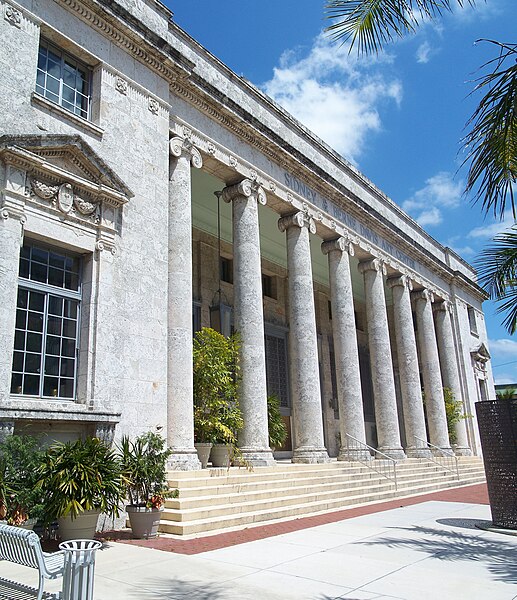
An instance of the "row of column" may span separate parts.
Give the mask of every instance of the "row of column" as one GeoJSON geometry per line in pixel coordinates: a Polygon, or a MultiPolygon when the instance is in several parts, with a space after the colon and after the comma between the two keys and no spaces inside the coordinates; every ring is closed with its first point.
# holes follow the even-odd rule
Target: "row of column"
{"type": "MultiPolygon", "coordinates": [[[[378,258],[359,263],[365,286],[369,344],[379,450],[394,458],[428,456],[415,334],[412,324],[411,283],[405,275],[387,279],[393,293],[396,338],[407,445],[406,454],[401,445],[384,287],[384,268],[378,258]]],[[[186,469],[199,468],[193,437],[191,316],[189,309],[192,297],[192,265],[190,165],[201,166],[201,157],[193,145],[186,140],[176,138],[171,141],[169,214],[168,431],[169,444],[173,449],[171,467],[186,469]]],[[[275,461],[268,445],[267,400],[258,205],[266,203],[266,194],[256,182],[246,180],[224,189],[222,198],[232,203],[234,258],[234,301],[235,325],[240,334],[242,375],[240,403],[245,425],[238,442],[244,458],[255,465],[268,465],[275,461]]],[[[313,221],[302,212],[279,219],[279,229],[286,233],[289,289],[290,365],[293,426],[293,462],[318,463],[329,460],[324,445],[312,271],[309,234],[316,232],[313,221]]],[[[347,435],[361,443],[366,442],[349,257],[354,253],[349,240],[339,239],[322,243],[322,251],[328,255],[342,445],[339,459],[362,458],[368,453],[359,444],[354,450],[356,457],[345,451],[347,435]]],[[[438,447],[449,448],[442,381],[460,398],[460,387],[450,315],[444,303],[437,305],[437,346],[432,309],[432,296],[425,290],[414,294],[430,441],[438,447]]],[[[467,446],[465,428],[459,427],[459,446],[467,446]]]]}

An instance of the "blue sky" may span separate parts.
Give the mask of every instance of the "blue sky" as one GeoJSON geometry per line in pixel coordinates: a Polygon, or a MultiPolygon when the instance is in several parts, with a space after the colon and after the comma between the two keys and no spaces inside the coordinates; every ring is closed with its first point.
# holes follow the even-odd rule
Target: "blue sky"
{"type": "MultiPolygon", "coordinates": [[[[459,141],[464,134],[464,127],[480,96],[469,96],[481,65],[494,56],[492,44],[475,42],[482,37],[503,42],[516,42],[517,18],[515,0],[478,0],[477,9],[466,8],[422,27],[417,34],[392,44],[380,57],[359,58],[333,42],[322,32],[327,24],[323,0],[168,0],[167,4],[175,13],[174,20],[194,38],[237,73],[262,89],[357,167],[383,191],[401,206],[441,243],[454,249],[469,262],[474,261],[480,250],[494,234],[512,224],[510,217],[505,224],[483,215],[481,208],[462,195],[465,173],[459,141]]],[[[502,328],[491,302],[484,305],[495,379],[499,383],[517,382],[517,339],[502,328]]]]}

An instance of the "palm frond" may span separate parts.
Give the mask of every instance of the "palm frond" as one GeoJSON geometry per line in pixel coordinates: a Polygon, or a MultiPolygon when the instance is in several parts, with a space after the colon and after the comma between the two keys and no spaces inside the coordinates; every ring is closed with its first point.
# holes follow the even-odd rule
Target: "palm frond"
{"type": "Polygon", "coordinates": [[[503,217],[508,201],[516,219],[516,208],[514,200],[514,190],[517,180],[517,62],[517,44],[505,44],[491,40],[480,40],[495,44],[499,49],[499,56],[485,63],[482,68],[490,67],[490,72],[479,79],[472,93],[480,91],[486,92],[466,126],[472,128],[462,141],[464,148],[468,151],[464,163],[470,163],[465,192],[469,192],[476,188],[474,202],[481,202],[486,213],[493,211],[494,216],[503,217]]]}
{"type": "Polygon", "coordinates": [[[480,257],[475,263],[480,276],[479,283],[487,292],[491,299],[495,300],[499,305],[497,309],[497,314],[506,313],[503,325],[512,335],[517,329],[517,226],[513,228],[496,236],[491,246],[485,248],[480,257]]]}
{"type": "Polygon", "coordinates": [[[439,16],[445,11],[452,11],[452,4],[475,6],[475,0],[410,0],[328,0],[325,7],[326,17],[334,22],[326,30],[333,38],[344,43],[350,42],[350,50],[357,45],[358,53],[363,54],[379,53],[387,43],[414,31],[425,20],[430,20],[439,16]]]}

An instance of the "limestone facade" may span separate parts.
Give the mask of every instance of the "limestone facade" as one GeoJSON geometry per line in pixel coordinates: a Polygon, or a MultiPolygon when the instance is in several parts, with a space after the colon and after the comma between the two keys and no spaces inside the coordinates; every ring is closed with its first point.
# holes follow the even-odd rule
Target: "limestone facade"
{"type": "MultiPolygon", "coordinates": [[[[442,387],[450,387],[468,414],[475,415],[474,401],[494,396],[482,302],[486,298],[476,283],[475,271],[451,250],[440,245],[358,171],[247,82],[238,77],[177,26],[170,11],[156,0],[17,0],[0,1],[0,413],[0,435],[30,430],[63,440],[91,433],[109,440],[150,430],[163,432],[174,451],[171,468],[198,469],[192,418],[192,327],[210,326],[210,309],[219,293],[232,312],[233,326],[241,332],[243,376],[240,398],[246,422],[240,440],[244,456],[256,465],[273,463],[273,455],[267,444],[266,395],[276,392],[291,433],[287,445],[275,454],[306,463],[366,456],[365,442],[395,458],[427,455],[429,443],[449,449],[442,387]]],[[[477,429],[473,417],[457,424],[457,453],[479,453],[477,429]]]]}

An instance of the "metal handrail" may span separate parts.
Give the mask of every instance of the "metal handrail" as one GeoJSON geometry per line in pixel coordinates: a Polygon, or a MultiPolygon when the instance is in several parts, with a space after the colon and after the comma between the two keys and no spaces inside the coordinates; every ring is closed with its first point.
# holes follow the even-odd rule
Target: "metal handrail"
{"type": "Polygon", "coordinates": [[[418,437],[414,436],[416,440],[425,444],[431,451],[431,455],[429,459],[430,460],[444,469],[455,474],[457,479],[460,480],[458,459],[452,450],[447,450],[434,445],[429,442],[418,437]],[[443,458],[446,459],[445,464],[437,459],[436,452],[443,458]]]}
{"type": "Polygon", "coordinates": [[[351,448],[358,449],[367,450],[370,455],[370,459],[362,459],[360,453],[355,455],[354,460],[365,465],[379,474],[383,477],[393,482],[396,490],[398,489],[397,480],[397,474],[396,469],[397,461],[391,457],[348,434],[346,434],[347,454],[351,456],[351,448]],[[371,461],[371,453],[381,456],[388,463],[382,464],[376,460],[371,461]],[[355,446],[351,446],[351,441],[355,442],[355,446]],[[393,476],[391,476],[391,469],[393,472],[393,476]]]}

